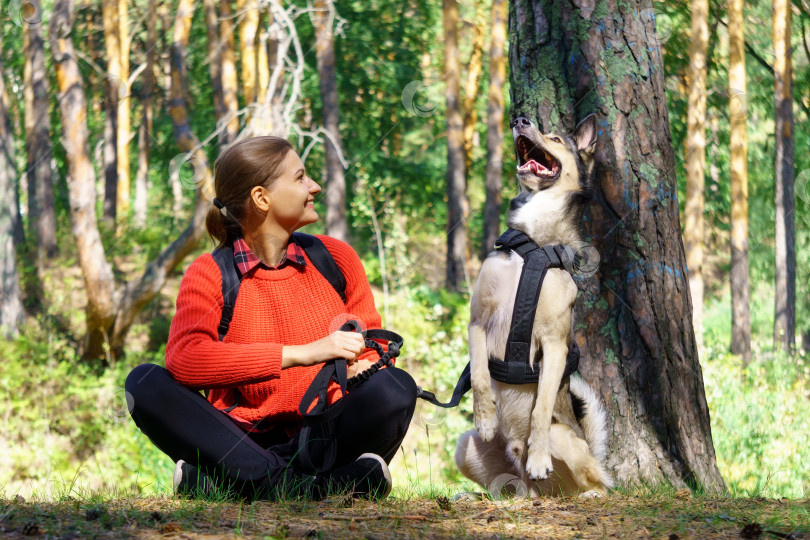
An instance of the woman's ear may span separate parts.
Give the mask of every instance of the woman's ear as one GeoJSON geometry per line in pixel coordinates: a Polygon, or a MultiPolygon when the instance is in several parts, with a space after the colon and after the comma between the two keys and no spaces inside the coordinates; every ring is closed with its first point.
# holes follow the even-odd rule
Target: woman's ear
{"type": "Polygon", "coordinates": [[[268,190],[260,185],[252,188],[250,194],[251,200],[255,209],[263,213],[269,212],[271,202],[268,190]]]}

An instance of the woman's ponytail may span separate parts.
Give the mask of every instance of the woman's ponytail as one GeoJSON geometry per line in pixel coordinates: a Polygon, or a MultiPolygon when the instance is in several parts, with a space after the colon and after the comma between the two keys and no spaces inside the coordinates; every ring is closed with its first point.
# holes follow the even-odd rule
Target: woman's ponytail
{"type": "Polygon", "coordinates": [[[207,213],[205,221],[206,228],[209,236],[217,245],[217,247],[221,247],[227,243],[227,230],[224,222],[225,218],[220,209],[214,206],[211,206],[207,213]]]}

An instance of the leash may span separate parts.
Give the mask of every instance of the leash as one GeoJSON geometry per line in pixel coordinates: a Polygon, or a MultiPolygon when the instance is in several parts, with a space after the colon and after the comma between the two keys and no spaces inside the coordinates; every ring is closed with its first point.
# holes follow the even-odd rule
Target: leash
{"type": "Polygon", "coordinates": [[[394,332],[380,329],[360,330],[360,324],[355,320],[350,320],[341,327],[341,331],[357,332],[363,335],[366,347],[374,349],[379,355],[379,360],[367,369],[351,378],[347,378],[347,361],[341,357],[325,362],[305,393],[299,405],[299,412],[304,418],[304,423],[300,434],[297,458],[304,467],[316,471],[328,470],[333,465],[337,455],[337,447],[334,436],[334,420],[342,411],[347,390],[367,380],[384,366],[393,367],[392,359],[398,357],[403,344],[403,338],[394,332]],[[328,406],[327,393],[331,381],[336,382],[340,388],[341,396],[334,404],[328,406]],[[317,460],[310,443],[316,440],[324,441],[324,451],[321,461],[317,460]],[[388,347],[385,351],[381,344],[377,340],[388,341],[388,347]]]}

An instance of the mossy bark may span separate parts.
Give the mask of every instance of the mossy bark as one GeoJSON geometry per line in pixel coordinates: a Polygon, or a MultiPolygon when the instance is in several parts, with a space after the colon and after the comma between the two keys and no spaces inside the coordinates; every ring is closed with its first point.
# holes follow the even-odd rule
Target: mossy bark
{"type": "Polygon", "coordinates": [[[608,465],[617,479],[624,484],[668,482],[675,486],[692,485],[716,492],[726,489],[716,465],[700,363],[691,321],[692,311],[678,211],[674,156],[668,122],[662,57],[650,0],[514,0],[510,6],[510,42],[512,117],[525,116],[537,121],[544,131],[559,129],[572,132],[577,120],[594,111],[599,116],[595,198],[584,215],[586,238],[599,253],[601,261],[597,274],[580,280],[581,291],[576,308],[576,337],[583,354],[579,372],[602,396],[610,414],[611,432],[608,465]]]}

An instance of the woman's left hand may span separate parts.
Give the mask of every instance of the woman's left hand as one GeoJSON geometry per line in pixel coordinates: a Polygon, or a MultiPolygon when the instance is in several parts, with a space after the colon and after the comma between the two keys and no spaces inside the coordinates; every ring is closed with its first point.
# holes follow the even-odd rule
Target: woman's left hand
{"type": "Polygon", "coordinates": [[[377,362],[367,359],[361,359],[353,362],[347,368],[347,377],[350,378],[364,371],[376,363],[377,362]]]}

